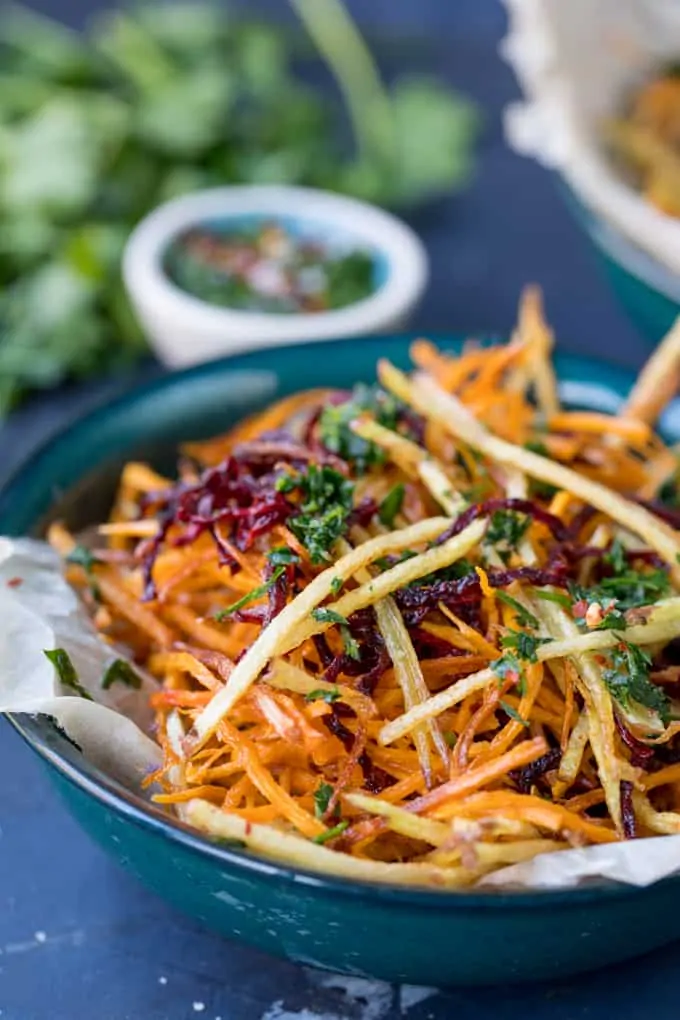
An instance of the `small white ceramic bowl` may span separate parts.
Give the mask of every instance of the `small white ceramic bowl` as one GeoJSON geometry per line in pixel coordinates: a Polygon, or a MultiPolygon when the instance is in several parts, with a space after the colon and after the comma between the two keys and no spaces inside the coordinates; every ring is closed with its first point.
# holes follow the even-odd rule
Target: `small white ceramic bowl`
{"type": "Polygon", "coordinates": [[[123,278],[133,305],[158,357],[169,366],[181,366],[252,348],[396,330],[403,328],[422,294],[428,278],[427,258],[423,245],[411,229],[391,215],[371,205],[343,196],[319,190],[284,186],[229,186],[186,195],[160,206],[140,222],[128,240],[123,259],[123,278]],[[251,217],[283,221],[286,226],[323,242],[370,250],[375,260],[376,290],[368,297],[350,306],[326,312],[278,314],[231,310],[206,303],[178,288],[164,272],[163,257],[174,238],[188,228],[199,224],[228,225],[251,217]]]}

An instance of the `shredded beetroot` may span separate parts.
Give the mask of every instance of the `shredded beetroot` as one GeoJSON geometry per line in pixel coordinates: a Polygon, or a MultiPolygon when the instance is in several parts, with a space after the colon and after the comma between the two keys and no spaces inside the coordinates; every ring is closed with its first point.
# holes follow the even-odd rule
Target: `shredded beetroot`
{"type": "MultiPolygon", "coordinates": [[[[347,752],[351,753],[355,739],[354,735],[342,721],[342,716],[355,716],[354,710],[341,703],[334,703],[331,708],[331,712],[324,715],[321,719],[331,733],[339,739],[347,752]]],[[[363,772],[365,785],[371,793],[377,794],[395,782],[391,776],[374,764],[368,754],[364,750],[358,759],[358,763],[363,772]]]]}
{"type": "Polygon", "coordinates": [[[355,525],[366,527],[378,510],[378,505],[376,501],[370,497],[364,497],[354,508],[348,516],[348,526],[351,527],[355,525]]]}
{"type": "Polygon", "coordinates": [[[419,660],[448,657],[462,654],[461,650],[455,647],[445,640],[417,626],[408,629],[415,650],[419,660]]]}
{"type": "Polygon", "coordinates": [[[577,512],[567,529],[567,539],[571,541],[577,539],[582,529],[594,516],[596,512],[594,508],[590,506],[586,506],[577,512]]]}
{"type": "Polygon", "coordinates": [[[669,524],[676,530],[680,530],[680,510],[674,509],[656,501],[637,499],[636,501],[662,520],[669,524]]]}
{"type": "Polygon", "coordinates": [[[474,521],[482,517],[486,517],[500,511],[511,511],[525,514],[544,524],[558,541],[564,541],[568,536],[568,530],[560,519],[542,508],[537,504],[530,500],[515,498],[494,498],[481,503],[474,504],[461,514],[457,519],[437,540],[439,544],[460,533],[474,521]]]}
{"type": "Polygon", "coordinates": [[[533,762],[517,770],[512,770],[509,774],[516,784],[518,789],[521,793],[529,793],[533,785],[546,773],[557,766],[561,759],[561,752],[559,748],[554,748],[533,762]]]}
{"type": "MultiPolygon", "coordinates": [[[[423,585],[415,585],[398,590],[394,596],[400,608],[406,611],[420,611],[435,608],[439,602],[450,605],[477,603],[481,600],[482,592],[479,578],[476,572],[472,572],[457,580],[445,580],[423,585]]],[[[539,587],[550,585],[566,587],[568,573],[566,564],[562,559],[554,561],[545,568],[523,567],[491,571],[487,574],[490,586],[497,588],[505,587],[516,580],[524,580],[531,584],[539,587]]]]}
{"type": "Polygon", "coordinates": [[[655,752],[654,748],[647,745],[642,742],[632,734],[621,719],[618,713],[614,712],[614,719],[616,728],[622,741],[631,753],[631,762],[634,766],[646,769],[648,768],[654,756],[655,752]]]}
{"type": "Polygon", "coordinates": [[[634,839],[637,835],[637,828],[632,799],[633,789],[633,783],[627,779],[620,782],[620,798],[622,822],[623,831],[625,839],[634,839]]]}
{"type": "MultiPolygon", "coordinates": [[[[287,566],[283,573],[282,573],[268,590],[268,602],[267,609],[262,626],[267,626],[285,607],[287,603],[289,590],[294,576],[294,567],[292,564],[287,566]]],[[[269,565],[265,575],[266,581],[271,577],[273,568],[269,565]]]]}

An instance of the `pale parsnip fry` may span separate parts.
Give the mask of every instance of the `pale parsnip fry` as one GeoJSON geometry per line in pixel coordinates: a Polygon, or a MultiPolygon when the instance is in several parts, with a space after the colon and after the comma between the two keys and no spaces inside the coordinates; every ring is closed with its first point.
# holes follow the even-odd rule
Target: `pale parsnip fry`
{"type": "Polygon", "coordinates": [[[419,885],[440,888],[459,888],[471,884],[480,873],[461,867],[440,867],[423,863],[385,863],[338,853],[326,847],[265,825],[252,823],[224,811],[205,801],[196,799],[189,802],[182,811],[185,820],[210,836],[228,840],[237,840],[245,844],[250,850],[309,870],[351,879],[407,885],[419,885]]]}
{"type": "MultiPolygon", "coordinates": [[[[417,556],[400,563],[378,575],[371,580],[327,606],[329,610],[346,618],[358,610],[374,604],[394,591],[425,575],[449,565],[462,558],[481,541],[487,524],[483,521],[475,521],[457,535],[417,556]]],[[[282,641],[282,654],[297,646],[309,637],[323,632],[332,626],[332,622],[311,621],[305,620],[288,640],[282,641]]]]}
{"type": "Polygon", "coordinates": [[[559,412],[559,401],[557,383],[551,360],[551,354],[554,342],[554,336],[544,317],[541,289],[535,285],[529,285],[523,289],[520,301],[519,311],[518,334],[521,341],[530,347],[532,355],[527,364],[527,369],[533,379],[538,405],[543,415],[547,417],[559,412]]]}
{"type": "Polygon", "coordinates": [[[640,373],[632,390],[621,412],[622,417],[639,420],[653,425],[663,409],[677,392],[680,385],[680,318],[678,318],[666,335],[657,346],[640,373]]]}
{"type": "Polygon", "coordinates": [[[614,491],[555,461],[492,435],[456,398],[445,392],[430,378],[421,374],[411,380],[388,362],[381,361],[379,370],[382,383],[398,396],[412,404],[424,416],[436,420],[450,433],[493,460],[518,469],[531,477],[566,490],[610,516],[618,523],[644,539],[669,565],[676,580],[679,575],[680,537],[675,531],[644,508],[626,499],[614,491]]]}
{"type": "MultiPolygon", "coordinates": [[[[447,523],[446,518],[432,518],[401,530],[379,536],[360,546],[315,577],[309,584],[258,637],[235,668],[227,685],[206,707],[195,721],[185,741],[185,756],[189,756],[201,747],[233,706],[256,679],[272,658],[290,648],[290,635],[307,620],[312,611],[330,594],[337,579],[346,580],[362,567],[383,556],[434,538],[443,531],[447,523]]],[[[295,637],[292,647],[302,642],[295,637]]]]}
{"type": "MultiPolygon", "coordinates": [[[[431,697],[428,701],[386,724],[380,732],[379,739],[381,744],[388,745],[411,731],[413,727],[428,719],[436,716],[458,704],[472,693],[482,690],[499,679],[492,668],[487,668],[459,680],[450,687],[431,697]]],[[[648,624],[627,628],[626,641],[642,645],[671,640],[680,635],[680,598],[668,600],[653,609],[648,624]]],[[[610,630],[580,633],[576,636],[552,641],[542,645],[536,651],[537,659],[544,662],[550,659],[584,655],[589,652],[615,647],[621,640],[620,635],[610,630]]]]}
{"type": "Polygon", "coordinates": [[[468,504],[464,497],[455,490],[441,463],[412,441],[370,419],[362,418],[353,422],[351,426],[353,431],[362,438],[373,443],[390,454],[397,464],[404,466],[408,470],[417,473],[434,498],[447,513],[454,516],[465,510],[468,504]]]}

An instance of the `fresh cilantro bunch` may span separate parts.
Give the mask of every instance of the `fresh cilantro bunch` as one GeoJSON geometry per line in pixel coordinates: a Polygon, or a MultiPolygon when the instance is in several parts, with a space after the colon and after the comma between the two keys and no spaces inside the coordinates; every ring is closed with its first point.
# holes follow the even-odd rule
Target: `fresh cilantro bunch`
{"type": "Polygon", "coordinates": [[[277,490],[286,493],[298,490],[302,496],[296,514],[287,521],[289,528],[307,549],[314,564],[330,561],[332,547],[336,540],[346,533],[348,519],[353,507],[354,484],[328,465],[319,467],[311,463],[306,472],[293,476],[284,474],[277,483],[277,490]]]}
{"type": "Polygon", "coordinates": [[[0,20],[0,57],[3,75],[0,110],[0,417],[31,389],[52,387],[68,377],[90,377],[138,359],[147,346],[126,298],[120,275],[121,250],[132,227],[157,204],[190,190],[232,183],[305,184],[356,195],[388,206],[409,206],[463,185],[469,176],[477,116],[470,103],[433,78],[398,78],[388,91],[380,80],[372,56],[339,0],[292,0],[303,32],[241,19],[217,0],[147,1],[98,13],[82,36],[21,5],[5,5],[0,20]],[[310,57],[323,60],[338,83],[337,99],[310,86],[299,65],[310,57]],[[345,145],[347,120],[351,129],[351,144],[345,145]]]}

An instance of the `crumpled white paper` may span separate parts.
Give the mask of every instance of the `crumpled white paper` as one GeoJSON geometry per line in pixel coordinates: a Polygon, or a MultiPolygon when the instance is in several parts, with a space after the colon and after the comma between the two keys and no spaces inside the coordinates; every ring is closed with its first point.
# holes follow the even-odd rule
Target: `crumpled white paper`
{"type": "MultiPolygon", "coordinates": [[[[87,760],[135,792],[139,792],[140,779],[160,763],[160,749],[145,733],[151,718],[147,698],[155,683],[146,676],[139,692],[116,683],[106,692],[100,687],[104,669],[118,654],[98,637],[77,598],[62,576],[59,557],[41,541],[0,539],[0,712],[44,714],[53,716],[68,736],[78,744],[87,760]],[[96,703],[64,692],[43,649],[64,648],[71,657],[83,685],[96,699],[96,703]],[[7,582],[21,579],[19,586],[7,582]]],[[[513,887],[562,889],[601,879],[643,887],[680,871],[680,836],[666,836],[541,855],[530,862],[507,867],[483,878],[479,884],[488,889],[513,887]]]]}
{"type": "Polygon", "coordinates": [[[0,712],[43,714],[52,716],[95,766],[132,789],[138,789],[142,777],[161,763],[160,747],[145,733],[153,719],[148,701],[155,682],[136,670],[143,680],[139,691],[116,682],[107,691],[101,688],[102,677],[108,665],[120,655],[97,636],[75,594],[63,578],[58,556],[44,543],[30,540],[12,540],[0,538],[0,712]],[[62,647],[72,659],[80,681],[96,701],[89,701],[62,687],[53,666],[43,652],[62,647]]]}
{"type": "Polygon", "coordinates": [[[508,13],[509,30],[500,50],[514,71],[524,94],[524,102],[512,104],[506,111],[505,126],[508,142],[518,151],[560,171],[585,206],[671,270],[680,273],[680,222],[658,210],[621,179],[601,146],[601,121],[619,113],[627,91],[662,63],[677,59],[680,48],[680,4],[675,0],[504,0],[508,13]]]}

